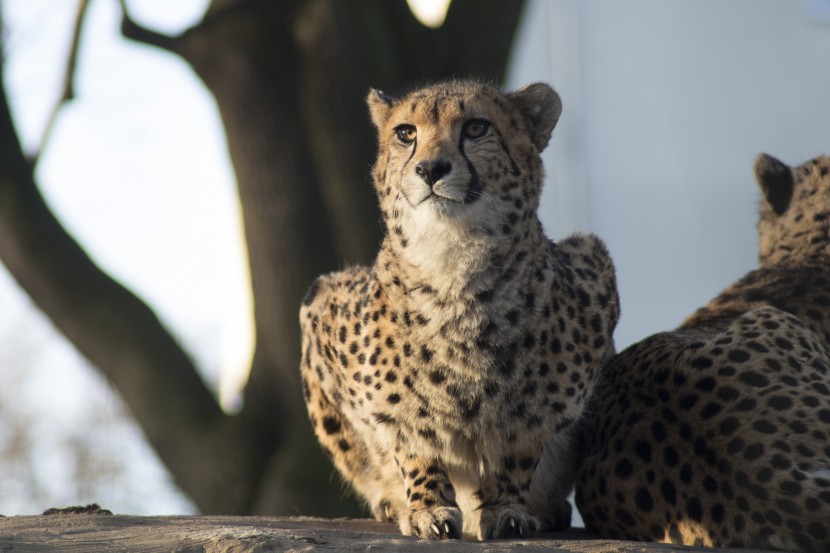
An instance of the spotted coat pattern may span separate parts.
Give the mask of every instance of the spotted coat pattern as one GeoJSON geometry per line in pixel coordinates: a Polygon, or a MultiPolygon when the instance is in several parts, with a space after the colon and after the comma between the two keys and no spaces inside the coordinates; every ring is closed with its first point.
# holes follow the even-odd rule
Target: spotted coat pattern
{"type": "Polygon", "coordinates": [[[819,157],[793,169],[769,156],[760,155],[754,170],[764,195],[759,215],[760,267],[746,275],[671,332],[654,335],[623,351],[604,368],[602,383],[597,386],[587,438],[586,456],[577,485],[577,504],[590,531],[606,536],[694,545],[770,548],[798,551],[830,551],[830,157],[819,157]]]}
{"type": "Polygon", "coordinates": [[[531,535],[540,527],[567,527],[571,511],[565,499],[575,476],[572,423],[580,417],[595,382],[600,360],[613,348],[612,335],[618,316],[618,300],[612,263],[602,242],[592,235],[576,235],[555,244],[545,237],[536,214],[543,175],[540,155],[560,114],[560,99],[548,85],[534,84],[510,95],[474,81],[452,81],[421,89],[395,100],[375,90],[367,101],[379,136],[379,155],[372,174],[387,232],[374,265],[321,276],[311,285],[300,314],[303,335],[302,380],[309,415],[319,440],[346,481],[364,498],[377,519],[396,521],[403,534],[431,538],[458,538],[463,533],[480,539],[531,535]]]}

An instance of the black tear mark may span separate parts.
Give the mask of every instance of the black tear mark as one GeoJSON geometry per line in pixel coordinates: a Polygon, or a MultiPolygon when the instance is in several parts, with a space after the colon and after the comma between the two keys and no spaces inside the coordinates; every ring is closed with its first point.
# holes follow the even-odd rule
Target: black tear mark
{"type": "Polygon", "coordinates": [[[472,203],[482,196],[484,185],[480,178],[476,169],[468,157],[464,149],[464,139],[463,134],[459,141],[458,148],[467,165],[468,170],[471,176],[465,197],[464,202],[468,204],[472,203]]]}

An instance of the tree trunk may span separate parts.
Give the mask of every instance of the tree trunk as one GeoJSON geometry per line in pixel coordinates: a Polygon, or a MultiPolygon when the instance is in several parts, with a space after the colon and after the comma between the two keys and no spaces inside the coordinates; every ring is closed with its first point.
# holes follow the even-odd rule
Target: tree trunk
{"type": "Polygon", "coordinates": [[[216,99],[226,131],[229,151],[236,174],[248,246],[255,315],[256,347],[242,412],[236,416],[223,415],[185,354],[144,304],[98,269],[51,215],[40,197],[15,139],[4,98],[0,135],[0,259],[59,329],[107,376],[125,400],[179,486],[204,513],[254,514],[295,513],[329,515],[355,513],[355,503],[347,502],[307,423],[299,383],[299,304],[313,277],[358,262],[371,262],[381,238],[380,219],[369,177],[375,141],[363,100],[370,85],[394,93],[411,84],[464,74],[501,82],[522,1],[455,0],[441,29],[429,30],[415,20],[402,0],[309,1],[214,0],[202,22],[178,37],[168,37],[140,27],[125,14],[122,30],[127,37],[175,52],[188,61],[216,99]]]}

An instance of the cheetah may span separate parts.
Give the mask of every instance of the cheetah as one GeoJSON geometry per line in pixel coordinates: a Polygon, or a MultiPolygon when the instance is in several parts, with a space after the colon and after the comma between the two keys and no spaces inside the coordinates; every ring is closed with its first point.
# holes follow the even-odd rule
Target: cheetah
{"type": "Polygon", "coordinates": [[[577,480],[576,503],[589,530],[604,536],[691,545],[769,548],[796,551],[830,551],[830,157],[818,157],[793,169],[763,153],[755,161],[754,172],[762,192],[759,224],[759,268],[748,273],[673,331],[654,335],[622,351],[604,367],[590,406],[585,435],[585,456],[577,480]]]}
{"type": "Polygon", "coordinates": [[[376,519],[396,522],[402,534],[431,539],[530,537],[541,528],[567,528],[572,513],[566,499],[576,477],[574,427],[594,386],[601,360],[613,350],[612,336],[619,314],[614,267],[603,243],[593,235],[575,235],[555,243],[546,237],[537,216],[543,173],[540,153],[546,146],[562,109],[558,94],[546,84],[536,83],[510,94],[476,81],[449,81],[418,89],[395,99],[375,89],[368,94],[369,111],[378,135],[378,156],[372,174],[386,232],[374,264],[321,276],[312,283],[301,308],[303,392],[315,434],[345,480],[364,498],[376,519]]]}

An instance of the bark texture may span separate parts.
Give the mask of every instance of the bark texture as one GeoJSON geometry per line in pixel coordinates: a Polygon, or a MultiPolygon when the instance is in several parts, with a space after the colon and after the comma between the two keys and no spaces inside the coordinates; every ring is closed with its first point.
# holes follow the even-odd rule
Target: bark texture
{"type": "Polygon", "coordinates": [[[374,137],[363,102],[370,85],[394,93],[417,83],[456,76],[471,76],[501,82],[523,2],[516,0],[455,0],[444,25],[435,31],[416,22],[403,0],[365,0],[357,3],[334,0],[214,0],[202,22],[178,36],[166,36],[141,26],[124,13],[121,32],[130,39],[173,52],[189,63],[215,97],[223,121],[242,205],[254,296],[256,347],[242,412],[232,416],[222,412],[191,360],[147,306],[95,265],[46,207],[16,137],[4,94],[0,106],[0,259],[30,297],[119,392],[179,486],[204,513],[243,514],[355,514],[317,444],[304,414],[298,376],[299,345],[298,308],[307,286],[316,275],[373,258],[382,232],[368,173],[374,154],[374,137]]]}

